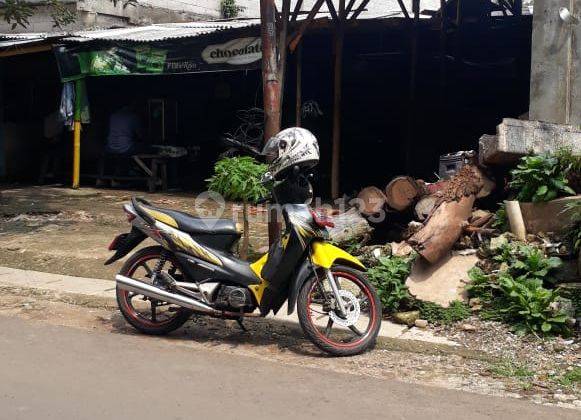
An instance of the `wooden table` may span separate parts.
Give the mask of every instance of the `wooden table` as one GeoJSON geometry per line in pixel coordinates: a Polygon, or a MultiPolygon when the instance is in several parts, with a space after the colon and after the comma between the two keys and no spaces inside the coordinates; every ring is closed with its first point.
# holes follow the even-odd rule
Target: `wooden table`
{"type": "Polygon", "coordinates": [[[166,191],[168,187],[167,180],[167,157],[155,154],[138,154],[131,157],[140,168],[148,177],[147,181],[148,183],[149,192],[155,192],[158,186],[161,186],[161,191],[166,191]]]}

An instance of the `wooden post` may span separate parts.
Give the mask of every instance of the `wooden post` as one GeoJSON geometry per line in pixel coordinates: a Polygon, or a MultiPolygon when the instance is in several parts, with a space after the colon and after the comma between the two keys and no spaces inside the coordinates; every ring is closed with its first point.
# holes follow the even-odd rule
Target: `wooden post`
{"type": "MultiPolygon", "coordinates": [[[[288,25],[290,17],[290,0],[283,0],[281,19],[281,24],[279,41],[278,45],[279,57],[278,70],[280,85],[280,104],[279,109],[282,110],[284,101],[285,79],[288,47],[287,46],[288,25]]],[[[281,127],[282,114],[280,111],[279,116],[279,127],[281,127]]]]}
{"type": "MultiPolygon", "coordinates": [[[[260,0],[261,20],[262,61],[263,102],[265,118],[264,139],[265,142],[280,131],[281,111],[280,113],[281,101],[281,87],[279,77],[279,71],[277,55],[276,16],[276,8],[274,0],[260,0]]],[[[271,208],[269,212],[268,232],[270,244],[276,243],[280,236],[281,226],[276,208],[271,208]]]]}
{"type": "MultiPolygon", "coordinates": [[[[440,52],[440,106],[442,107],[445,105],[446,91],[445,93],[447,79],[446,70],[446,63],[447,25],[446,0],[440,0],[441,15],[440,34],[440,46],[439,44],[440,52]]],[[[441,107],[442,113],[443,109],[441,107]]]]}
{"type": "Polygon", "coordinates": [[[278,68],[276,30],[276,17],[275,13],[276,9],[274,0],[260,0],[261,12],[261,27],[262,49],[263,53],[262,62],[263,97],[265,118],[265,142],[280,131],[280,103],[281,89],[278,68]]]}
{"type": "Polygon", "coordinates": [[[4,143],[5,143],[4,136],[4,91],[3,86],[4,88],[3,60],[0,60],[0,180],[6,175],[6,159],[5,152],[6,154],[4,143]]]}
{"type": "Polygon", "coordinates": [[[420,0],[412,0],[413,22],[410,29],[411,30],[410,51],[410,74],[409,97],[407,140],[405,150],[405,163],[406,169],[409,173],[411,171],[412,155],[412,149],[415,138],[415,123],[416,101],[416,83],[417,73],[418,51],[418,33],[420,6],[420,0]]]}
{"type": "Polygon", "coordinates": [[[340,0],[339,15],[339,20],[336,26],[334,48],[335,59],[334,62],[334,97],[333,120],[332,155],[331,170],[331,195],[334,200],[340,196],[340,177],[341,133],[341,111],[342,89],[342,67],[343,57],[344,35],[345,35],[343,22],[345,11],[345,0],[340,0]]]}
{"type": "Polygon", "coordinates": [[[80,184],[80,157],[81,125],[82,88],[82,80],[75,80],[75,101],[74,124],[73,147],[73,174],[72,189],[78,189],[80,184]]]}
{"type": "Polygon", "coordinates": [[[302,41],[298,46],[296,52],[296,107],[295,124],[297,127],[301,127],[302,121],[302,48],[302,41]]]}

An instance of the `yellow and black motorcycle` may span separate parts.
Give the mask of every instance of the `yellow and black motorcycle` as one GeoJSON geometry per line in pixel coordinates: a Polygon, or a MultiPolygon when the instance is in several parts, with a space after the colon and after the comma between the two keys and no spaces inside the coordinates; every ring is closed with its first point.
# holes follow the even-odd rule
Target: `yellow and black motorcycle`
{"type": "Polygon", "coordinates": [[[118,305],[126,320],[137,329],[148,334],[166,334],[180,327],[194,314],[237,320],[243,329],[242,321],[247,317],[265,317],[271,310],[276,314],[285,304],[289,316],[296,308],[300,324],[306,336],[319,348],[334,355],[346,356],[360,353],[373,346],[381,325],[381,305],[376,292],[364,275],[365,268],[358,259],[329,243],[326,228],[333,222],[318,215],[306,204],[282,204],[282,214],[287,227],[281,239],[271,247],[268,253],[252,264],[234,257],[233,252],[242,234],[233,220],[194,217],[185,213],[154,206],[142,199],[134,198],[124,208],[132,228],[131,232],[116,237],[108,249],[117,251],[105,264],[110,264],[128,254],[148,237],[160,244],[138,250],[126,262],[116,278],[118,305]]]}

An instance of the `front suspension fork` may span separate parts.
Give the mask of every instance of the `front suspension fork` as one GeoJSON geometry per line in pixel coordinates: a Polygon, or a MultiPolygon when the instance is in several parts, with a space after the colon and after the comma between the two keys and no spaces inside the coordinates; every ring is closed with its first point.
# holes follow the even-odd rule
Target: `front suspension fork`
{"type": "Polygon", "coordinates": [[[326,269],[325,272],[327,280],[329,283],[332,291],[337,303],[339,311],[340,311],[340,315],[344,316],[347,312],[342,298],[339,292],[339,286],[330,269],[326,269]]]}

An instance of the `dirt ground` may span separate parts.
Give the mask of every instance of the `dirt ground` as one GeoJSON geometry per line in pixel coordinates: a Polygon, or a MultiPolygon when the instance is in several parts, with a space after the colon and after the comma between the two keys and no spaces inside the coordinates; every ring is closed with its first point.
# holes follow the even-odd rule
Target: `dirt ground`
{"type": "MultiPolygon", "coordinates": [[[[117,234],[126,232],[130,229],[121,206],[130,200],[132,195],[139,195],[157,205],[174,209],[200,216],[215,216],[217,209],[216,202],[201,200],[197,203],[195,195],[179,193],[163,193],[150,194],[132,191],[85,188],[78,190],[50,187],[0,188],[0,265],[10,267],[83,277],[113,279],[120,266],[119,262],[106,268],[103,263],[111,254],[106,248],[117,234]]],[[[250,226],[251,249],[257,250],[267,245],[267,228],[265,222],[253,221],[250,226]]],[[[240,205],[227,203],[220,217],[241,219],[240,205]]]]}

